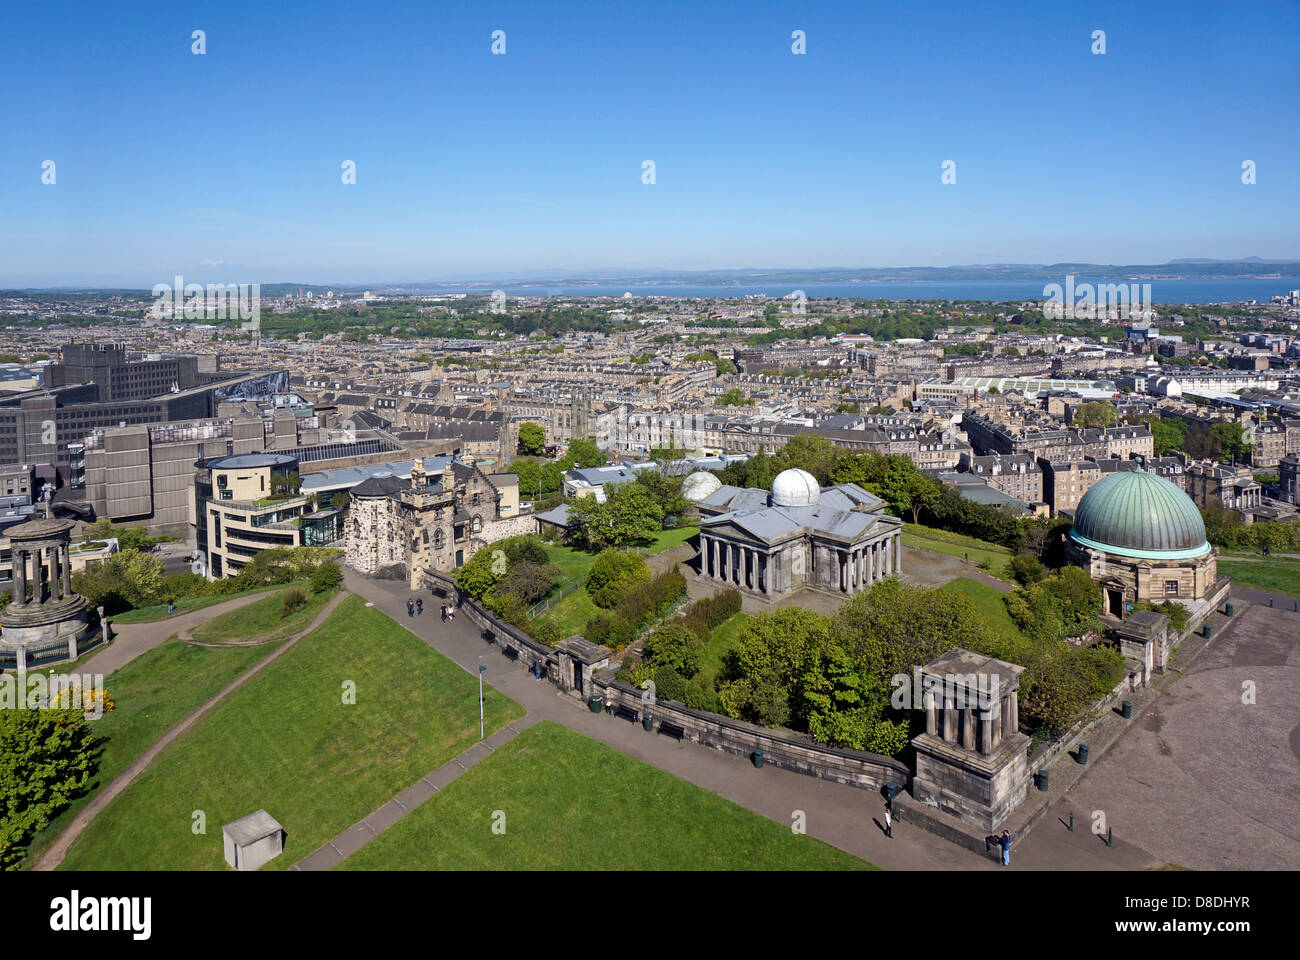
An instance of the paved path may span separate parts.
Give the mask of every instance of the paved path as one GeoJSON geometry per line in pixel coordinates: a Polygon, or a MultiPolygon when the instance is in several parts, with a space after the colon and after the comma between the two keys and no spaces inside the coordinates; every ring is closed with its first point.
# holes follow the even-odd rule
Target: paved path
{"type": "Polygon", "coordinates": [[[170,730],[122,773],[99,791],[91,802],[81,809],[71,823],[45,852],[34,866],[35,870],[54,870],[59,866],[73,842],[93,819],[142,772],[146,769],[167,746],[188,730],[204,715],[228,695],[254,676],[296,644],[300,639],[319,627],[347,595],[347,591],[340,591],[330,599],[308,626],[233,681],[170,730]]]}
{"type": "Polygon", "coordinates": [[[291,867],[290,871],[322,871],[331,869],[361,848],[474,766],[540,719],[535,715],[529,715],[509,725],[469,748],[428,775],[314,852],[291,867]]]}
{"type": "Polygon", "coordinates": [[[449,625],[432,616],[408,618],[404,607],[412,593],[403,583],[367,579],[345,568],[345,585],[473,675],[481,662],[487,668],[483,679],[526,708],[525,721],[551,720],[721,796],[779,823],[790,824],[796,811],[805,813],[808,834],[887,869],[998,869],[992,855],[986,859],[918,828],[896,821],[892,841],[875,822],[881,815],[882,802],[876,793],[767,766],[759,771],[745,758],[644,731],[641,726],[604,714],[593,714],[578,700],[560,692],[548,681],[540,681],[502,656],[497,648],[484,642],[477,628],[463,615],[449,625]]]}
{"type": "Polygon", "coordinates": [[[95,673],[107,676],[142,654],[159,645],[174,634],[185,634],[214,618],[265,597],[271,588],[267,590],[246,596],[238,597],[183,614],[145,623],[119,624],[109,619],[114,638],[107,647],[102,647],[90,661],[95,673]]]}

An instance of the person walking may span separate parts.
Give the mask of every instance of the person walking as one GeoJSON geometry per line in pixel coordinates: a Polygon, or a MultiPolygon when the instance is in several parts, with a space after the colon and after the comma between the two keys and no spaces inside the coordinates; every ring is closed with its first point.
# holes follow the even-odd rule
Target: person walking
{"type": "Polygon", "coordinates": [[[892,815],[890,803],[886,800],[884,807],[885,837],[892,839],[892,815]]]}
{"type": "Polygon", "coordinates": [[[442,604],[440,608],[441,618],[442,622],[446,622],[448,618],[448,608],[446,604],[442,604]]]}
{"type": "Polygon", "coordinates": [[[1009,865],[1010,861],[1010,851],[1012,839],[1009,831],[1004,830],[1002,835],[997,839],[1002,851],[1002,865],[1009,865]]]}
{"type": "Polygon", "coordinates": [[[422,598],[417,598],[416,605],[416,610],[417,616],[422,615],[423,606],[423,602],[422,598]]]}
{"type": "Polygon", "coordinates": [[[408,613],[408,617],[414,617],[414,604],[412,600],[408,599],[407,605],[408,613]]]}

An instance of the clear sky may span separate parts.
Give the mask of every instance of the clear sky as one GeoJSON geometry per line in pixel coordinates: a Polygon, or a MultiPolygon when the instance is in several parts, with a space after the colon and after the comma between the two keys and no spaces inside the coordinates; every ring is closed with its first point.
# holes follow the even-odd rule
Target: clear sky
{"type": "Polygon", "coordinates": [[[941,265],[1004,262],[1153,263],[1181,257],[1300,259],[1300,12],[1298,3],[927,3],[599,2],[7,3],[0,10],[0,285],[119,284],[150,286],[179,273],[198,281],[386,282],[619,269],[941,265]],[[206,54],[191,53],[193,30],[206,31],[206,54]],[[806,55],[792,53],[792,31],[806,31],[806,55]],[[493,30],[505,31],[506,55],[492,55],[493,30]],[[1105,30],[1106,54],[1092,54],[1093,30],[1105,30]],[[356,184],[340,182],[345,160],[356,162],[356,184]],[[1241,183],[1244,160],[1256,163],[1256,184],[1241,183]],[[41,183],[45,160],[55,161],[55,184],[41,183]],[[644,160],[655,162],[655,184],[641,182],[644,160]],[[946,160],[955,162],[956,183],[940,182],[946,160]]]}

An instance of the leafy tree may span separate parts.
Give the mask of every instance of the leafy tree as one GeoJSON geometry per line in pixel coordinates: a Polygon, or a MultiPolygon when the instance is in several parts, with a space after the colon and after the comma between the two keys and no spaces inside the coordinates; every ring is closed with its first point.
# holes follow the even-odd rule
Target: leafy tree
{"type": "Polygon", "coordinates": [[[570,505],[570,537],[577,542],[600,548],[625,545],[633,542],[650,540],[662,530],[664,508],[642,484],[629,482],[606,486],[606,501],[600,504],[594,496],[580,497],[570,505]]]}
{"type": "Polygon", "coordinates": [[[531,422],[526,422],[521,425],[518,432],[517,452],[522,455],[531,456],[542,456],[545,452],[545,430],[541,425],[531,422]]]}
{"type": "Polygon", "coordinates": [[[588,594],[597,606],[607,609],[615,607],[626,593],[639,584],[650,583],[652,576],[650,569],[642,556],[611,548],[602,551],[592,563],[585,584],[588,594]]]}
{"type": "Polygon", "coordinates": [[[1009,563],[1010,573],[1017,582],[1024,585],[1042,580],[1046,574],[1045,568],[1036,556],[1031,553],[1020,553],[1013,557],[1009,563]]]}
{"type": "Polygon", "coordinates": [[[1080,405],[1073,415],[1073,424],[1081,428],[1094,427],[1099,427],[1103,428],[1112,426],[1118,421],[1118,415],[1114,406],[1110,403],[1103,401],[1092,401],[1080,405]]]}
{"type": "Polygon", "coordinates": [[[343,579],[342,571],[338,563],[332,560],[328,560],[318,565],[312,572],[309,579],[309,585],[312,593],[321,593],[337,589],[341,586],[343,579]]]}
{"type": "Polygon", "coordinates": [[[538,563],[531,560],[523,560],[516,562],[509,562],[506,574],[492,589],[497,596],[508,595],[517,596],[530,604],[539,600],[551,591],[559,578],[559,571],[550,563],[538,563]]]}
{"type": "Polygon", "coordinates": [[[597,447],[594,438],[574,438],[569,445],[567,455],[561,463],[564,469],[601,467],[608,463],[608,455],[597,447]]]}
{"type": "Polygon", "coordinates": [[[97,768],[98,737],[94,736],[83,710],[34,708],[30,709],[0,709],[0,867],[14,870],[22,858],[25,847],[35,833],[46,828],[52,819],[88,788],[97,768]]]}
{"type": "Polygon", "coordinates": [[[347,510],[350,504],[350,494],[346,491],[336,491],[329,497],[330,506],[340,511],[347,510]]]}
{"type": "Polygon", "coordinates": [[[457,583],[461,590],[472,597],[482,599],[497,583],[505,573],[505,565],[498,563],[493,547],[477,550],[454,574],[457,583]]]}
{"type": "Polygon", "coordinates": [[[1252,444],[1246,440],[1245,431],[1241,424],[1233,422],[1219,422],[1212,425],[1211,431],[1219,444],[1221,457],[1243,461],[1249,459],[1252,444]]]}
{"type": "Polygon", "coordinates": [[[689,630],[678,624],[664,624],[656,629],[645,639],[644,652],[646,661],[656,666],[666,666],[687,681],[699,673],[703,660],[704,642],[689,630]]]}
{"type": "Polygon", "coordinates": [[[736,406],[753,405],[753,400],[746,397],[739,387],[735,387],[723,393],[715,402],[716,406],[736,406]]]}

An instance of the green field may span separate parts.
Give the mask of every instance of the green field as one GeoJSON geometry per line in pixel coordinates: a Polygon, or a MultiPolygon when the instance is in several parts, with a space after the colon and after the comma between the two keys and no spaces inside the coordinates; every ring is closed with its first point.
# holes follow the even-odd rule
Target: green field
{"type": "Polygon", "coordinates": [[[282,592],[278,591],[270,595],[223,614],[195,628],[190,635],[193,640],[203,643],[217,643],[252,640],[265,641],[287,638],[307,626],[331,597],[333,591],[317,594],[308,593],[307,603],[289,616],[282,616],[284,599],[282,592]]]}
{"type": "Polygon", "coordinates": [[[688,541],[699,533],[699,526],[684,526],[673,529],[661,531],[648,546],[648,552],[652,555],[672,549],[688,541]]]}
{"type": "Polygon", "coordinates": [[[1227,576],[1240,583],[1262,590],[1300,597],[1300,560],[1270,557],[1259,561],[1235,560],[1220,556],[1217,569],[1221,575],[1227,576]]]}
{"type": "MultiPolygon", "coordinates": [[[[76,800],[42,832],[36,835],[29,849],[29,864],[62,830],[75,814],[93,798],[96,789],[110,782],[175,725],[261,659],[271,654],[279,644],[250,647],[208,648],[192,646],[173,638],[142,654],[106,678],[104,688],[116,706],[93,723],[94,732],[105,739],[91,793],[76,800]]],[[[58,672],[73,672],[69,665],[59,665],[58,672]]]]}
{"type": "MultiPolygon", "coordinates": [[[[172,618],[230,600],[282,587],[267,587],[263,586],[249,591],[219,595],[208,595],[192,597],[184,597],[176,599],[174,613],[168,614],[167,603],[139,608],[107,617],[114,624],[129,624],[155,622],[172,618]]],[[[294,585],[306,587],[306,581],[301,581],[294,584],[287,584],[285,587],[294,585]]]]}
{"type": "MultiPolygon", "coordinates": [[[[284,870],[479,739],[476,679],[359,597],[345,598],[327,622],[211,710],[193,729],[171,746],[87,827],[65,857],[62,869],[225,869],[220,826],[263,807],[282,823],[287,835],[284,854],[269,865],[284,870]],[[198,836],[190,830],[194,811],[204,812],[207,832],[198,836]],[[355,704],[343,702],[349,684],[355,684],[355,704]]],[[[489,733],[522,715],[522,708],[493,689],[484,688],[489,733]]],[[[243,649],[265,655],[267,646],[243,649]]],[[[223,658],[236,650],[215,650],[223,658]]]]}
{"type": "Polygon", "coordinates": [[[991,631],[1022,643],[1026,639],[1008,613],[1004,600],[1005,595],[994,587],[972,579],[963,577],[953,580],[938,589],[959,593],[972,600],[991,631]]]}
{"type": "Polygon", "coordinates": [[[700,672],[711,684],[721,669],[723,655],[735,645],[740,631],[744,625],[753,619],[749,614],[737,613],[714,628],[706,644],[700,672]]]}
{"type": "MultiPolygon", "coordinates": [[[[809,836],[793,834],[788,824],[771,821],[716,795],[554,723],[543,722],[529,728],[347,859],[339,869],[567,870],[673,870],[706,869],[752,870],[873,869],[872,865],[809,836]],[[493,833],[494,810],[504,814],[505,833],[493,833]]],[[[763,775],[755,770],[756,790],[763,775]]]]}
{"type": "Polygon", "coordinates": [[[903,545],[937,552],[969,560],[977,564],[987,560],[990,565],[986,572],[1000,579],[1010,579],[1005,568],[1012,555],[1007,548],[978,539],[906,522],[901,536],[903,545]]]}

